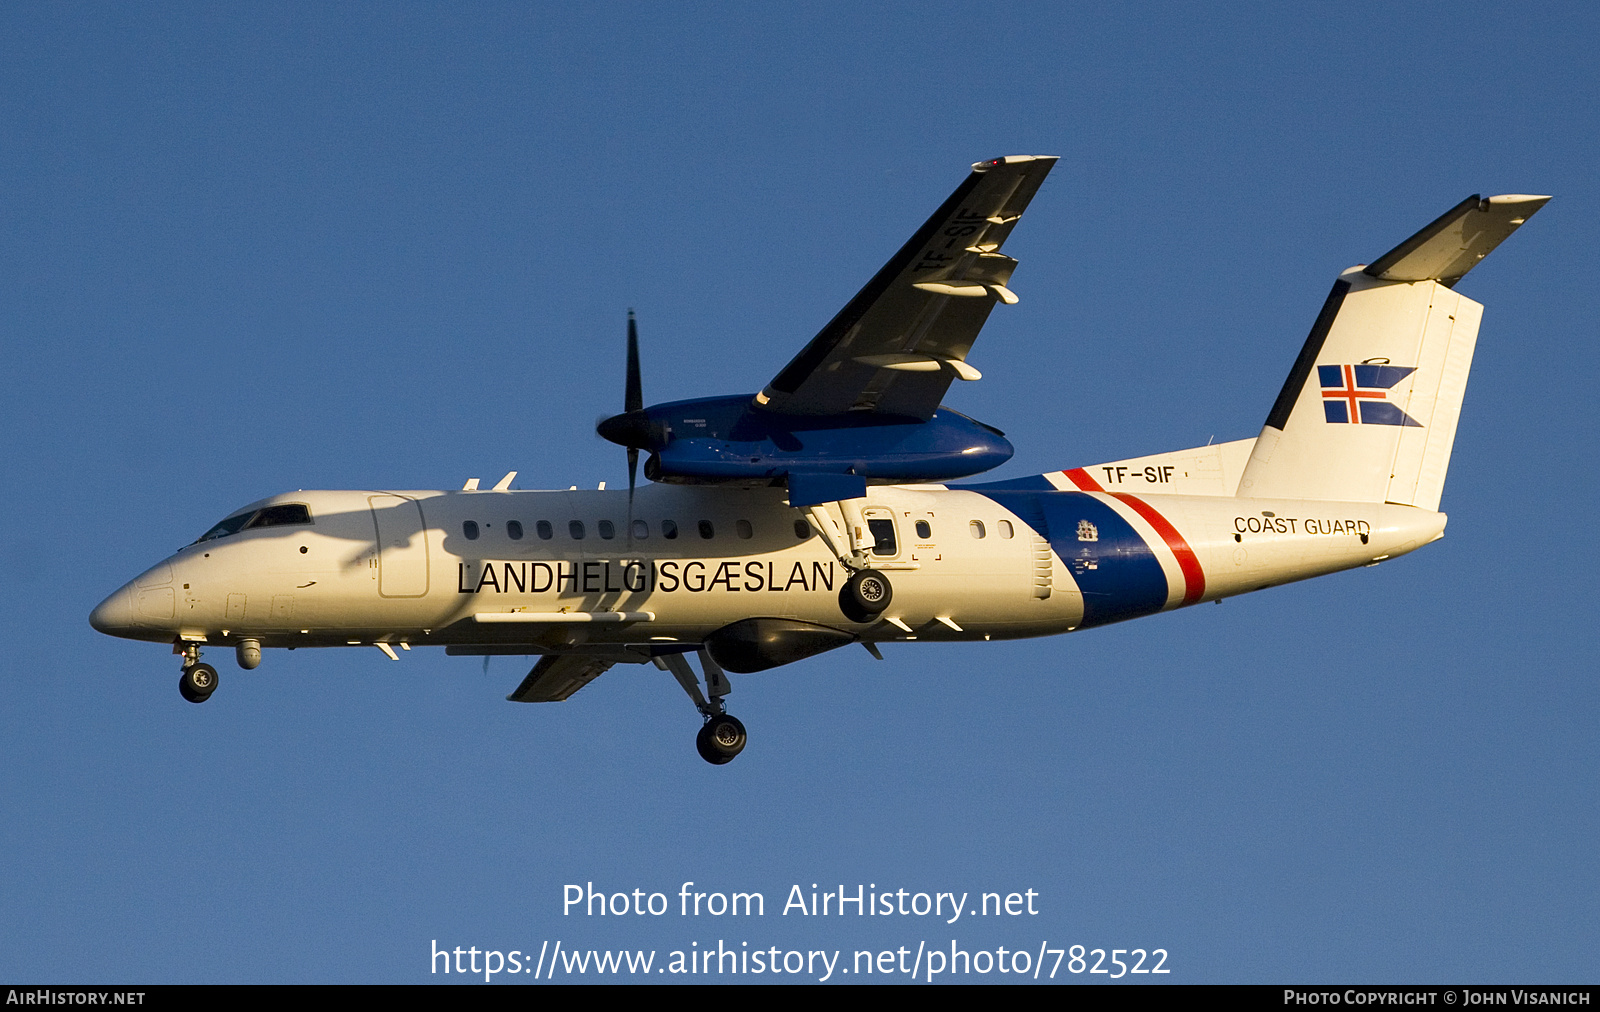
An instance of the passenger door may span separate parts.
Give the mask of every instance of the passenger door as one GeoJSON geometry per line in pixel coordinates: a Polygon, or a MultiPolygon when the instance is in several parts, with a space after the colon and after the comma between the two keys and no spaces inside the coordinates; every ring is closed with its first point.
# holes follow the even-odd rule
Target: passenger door
{"type": "Polygon", "coordinates": [[[412,598],[424,596],[429,588],[429,565],[425,524],[419,502],[406,497],[388,494],[375,494],[368,497],[375,523],[379,560],[378,593],[383,598],[412,598]]]}

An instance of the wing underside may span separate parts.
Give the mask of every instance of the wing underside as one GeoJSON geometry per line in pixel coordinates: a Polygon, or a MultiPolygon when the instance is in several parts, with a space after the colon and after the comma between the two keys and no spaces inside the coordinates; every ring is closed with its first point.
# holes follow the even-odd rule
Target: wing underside
{"type": "Polygon", "coordinates": [[[883,268],[757,397],[757,404],[776,413],[795,415],[835,415],[864,412],[928,420],[938,407],[953,378],[978,379],[979,373],[964,361],[995,302],[1017,302],[1008,285],[1016,261],[1000,252],[1000,248],[1057,159],[1050,156],[1010,156],[976,164],[971,174],[883,268]]]}
{"type": "Polygon", "coordinates": [[[508,701],[529,702],[563,701],[613,666],[616,661],[575,654],[559,654],[542,657],[514,692],[507,696],[508,701]]]}

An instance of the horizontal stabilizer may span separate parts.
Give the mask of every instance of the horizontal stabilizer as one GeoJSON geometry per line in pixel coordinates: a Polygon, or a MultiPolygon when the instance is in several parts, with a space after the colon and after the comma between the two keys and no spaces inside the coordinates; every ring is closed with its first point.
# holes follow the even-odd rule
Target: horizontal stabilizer
{"type": "Polygon", "coordinates": [[[1511,194],[1482,198],[1472,195],[1364,269],[1364,274],[1385,280],[1409,282],[1435,280],[1450,288],[1549,200],[1549,196],[1511,194]]]}

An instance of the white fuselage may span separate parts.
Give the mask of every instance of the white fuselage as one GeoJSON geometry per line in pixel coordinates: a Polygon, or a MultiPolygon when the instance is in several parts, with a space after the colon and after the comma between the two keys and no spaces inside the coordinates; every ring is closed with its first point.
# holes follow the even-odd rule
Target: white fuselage
{"type": "Polygon", "coordinates": [[[313,522],[245,531],[189,545],[118,590],[96,609],[92,622],[104,632],[136,639],[229,644],[252,638],[267,647],[374,645],[524,646],[534,653],[625,644],[699,643],[722,626],[751,617],[784,618],[841,629],[867,641],[1000,639],[1060,633],[1363,565],[1403,554],[1442,535],[1444,514],[1388,504],[1072,492],[991,493],[935,487],[873,487],[863,509],[867,520],[893,521],[894,548],[880,544],[870,560],[893,581],[892,604],[871,622],[854,622],[841,611],[839,594],[850,572],[780,489],[649,485],[638,489],[631,508],[625,491],[295,492],[255,504],[305,503],[313,522]]]}

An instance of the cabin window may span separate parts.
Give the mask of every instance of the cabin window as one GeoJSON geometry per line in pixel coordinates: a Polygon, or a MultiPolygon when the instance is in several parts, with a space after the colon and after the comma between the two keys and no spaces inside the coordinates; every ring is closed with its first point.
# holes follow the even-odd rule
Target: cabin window
{"type": "Polygon", "coordinates": [[[894,525],[892,520],[884,518],[872,518],[867,520],[869,532],[873,535],[875,543],[871,554],[878,556],[892,556],[897,554],[898,549],[894,525]]]}
{"type": "Polygon", "coordinates": [[[803,519],[796,519],[794,522],[794,531],[797,539],[802,540],[808,539],[811,533],[811,528],[809,523],[803,519]]]}
{"type": "Polygon", "coordinates": [[[714,537],[714,528],[712,523],[708,520],[700,520],[698,524],[699,535],[704,539],[709,540],[714,537]]]}
{"type": "Polygon", "coordinates": [[[540,539],[545,540],[550,540],[553,536],[553,527],[549,521],[541,520],[536,523],[536,531],[540,539]]]}
{"type": "Polygon", "coordinates": [[[509,537],[513,540],[521,540],[524,535],[523,527],[520,521],[512,520],[507,522],[506,529],[509,537]]]}
{"type": "Polygon", "coordinates": [[[615,528],[613,522],[609,520],[602,520],[598,522],[598,531],[601,538],[606,539],[612,539],[615,535],[615,528]]]}
{"type": "Polygon", "coordinates": [[[675,521],[669,520],[665,520],[661,522],[661,528],[663,539],[671,540],[678,538],[678,527],[675,521]]]}
{"type": "Polygon", "coordinates": [[[463,536],[468,540],[477,540],[479,536],[479,525],[476,521],[468,520],[463,522],[462,527],[463,536]]]}
{"type": "Polygon", "coordinates": [[[584,524],[580,521],[574,520],[569,522],[569,532],[571,537],[575,540],[581,540],[585,538],[585,531],[584,524]]]}
{"type": "Polygon", "coordinates": [[[741,519],[736,522],[736,532],[738,537],[742,539],[751,539],[753,536],[753,527],[749,521],[741,519]]]}
{"type": "Polygon", "coordinates": [[[931,526],[926,520],[917,520],[914,525],[917,537],[923,541],[928,541],[931,537],[931,526]]]}
{"type": "Polygon", "coordinates": [[[1014,535],[1013,525],[1009,521],[1001,520],[998,524],[1000,536],[1005,539],[1011,539],[1014,535]]]}
{"type": "Polygon", "coordinates": [[[974,539],[982,539],[986,537],[986,532],[984,524],[978,520],[972,520],[969,525],[969,531],[974,539]]]}
{"type": "Polygon", "coordinates": [[[640,540],[648,538],[649,534],[648,524],[642,520],[633,520],[631,527],[632,538],[640,540]]]}

